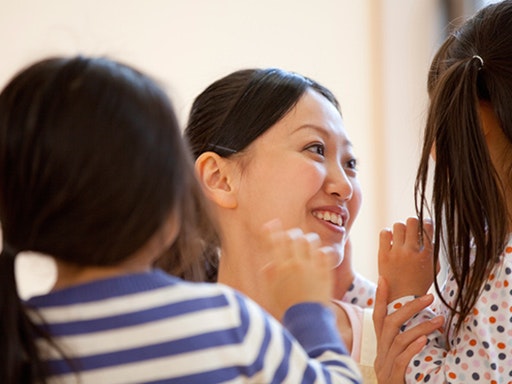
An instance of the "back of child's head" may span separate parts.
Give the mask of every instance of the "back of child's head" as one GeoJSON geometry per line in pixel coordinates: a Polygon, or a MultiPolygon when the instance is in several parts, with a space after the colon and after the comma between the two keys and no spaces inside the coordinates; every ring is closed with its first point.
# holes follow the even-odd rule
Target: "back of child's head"
{"type": "Polygon", "coordinates": [[[185,195],[190,170],[174,112],[164,92],[150,79],[133,69],[107,59],[77,57],[44,60],[22,71],[9,83],[0,96],[0,219],[2,223],[4,245],[15,251],[30,250],[49,254],[61,260],[81,265],[109,265],[117,263],[135,252],[154,234],[185,195]]]}
{"type": "Polygon", "coordinates": [[[165,93],[153,80],[129,66],[104,58],[73,57],[42,60],[19,72],[7,85],[0,95],[0,215],[4,248],[0,257],[0,300],[3,361],[1,382],[18,382],[22,360],[29,363],[38,357],[30,336],[33,330],[16,293],[14,273],[14,260],[17,253],[28,250],[48,254],[59,260],[78,266],[109,266],[122,262],[142,247],[174,213],[178,219],[191,216],[190,202],[195,200],[191,192],[196,185],[191,160],[183,143],[173,108],[165,93]]]}
{"type": "Polygon", "coordinates": [[[508,0],[485,7],[451,34],[439,49],[433,60],[428,77],[428,89],[430,104],[427,120],[422,154],[416,184],[417,208],[419,216],[423,218],[423,208],[427,203],[426,185],[428,181],[429,160],[431,153],[435,155],[432,195],[433,216],[436,223],[434,256],[436,261],[443,246],[460,290],[453,303],[461,313],[454,328],[458,330],[477,299],[486,278],[496,263],[505,243],[507,234],[507,209],[504,192],[511,179],[501,179],[493,162],[481,123],[480,112],[482,106],[491,107],[505,136],[512,144],[512,1],[508,0]]]}

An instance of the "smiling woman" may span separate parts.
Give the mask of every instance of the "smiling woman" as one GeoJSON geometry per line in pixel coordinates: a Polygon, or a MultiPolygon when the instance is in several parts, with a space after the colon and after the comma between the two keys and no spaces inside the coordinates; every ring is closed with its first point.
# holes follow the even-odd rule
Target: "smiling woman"
{"type": "MultiPolygon", "coordinates": [[[[334,250],[333,268],[343,261],[350,231],[361,206],[362,194],[357,175],[357,162],[336,99],[330,91],[316,82],[297,74],[272,68],[264,69],[240,70],[218,80],[205,89],[194,101],[185,134],[196,159],[196,171],[207,197],[211,201],[219,229],[220,244],[212,244],[212,249],[219,257],[218,280],[243,292],[272,312],[271,304],[257,272],[272,260],[260,238],[261,228],[268,222],[277,218],[285,230],[295,229],[308,234],[323,246],[334,250]]],[[[350,304],[337,302],[332,307],[338,316],[338,326],[354,358],[360,361],[361,327],[362,310],[350,304]]],[[[353,284],[356,274],[352,269],[349,256],[337,270],[337,278],[347,287],[353,284]]],[[[373,285],[358,277],[361,286],[358,291],[372,292],[373,285]]],[[[345,292],[341,291],[336,298],[341,299],[345,292]]]]}
{"type": "MultiPolygon", "coordinates": [[[[353,195],[361,193],[355,170],[352,166],[355,161],[341,117],[334,105],[316,91],[307,90],[290,112],[243,150],[230,158],[234,166],[229,167],[231,195],[234,205],[219,207],[231,210],[235,219],[227,222],[225,231],[230,234],[230,243],[243,241],[235,249],[243,249],[253,242],[251,249],[258,256],[251,258],[255,263],[265,262],[261,254],[257,239],[253,236],[264,223],[276,217],[280,219],[285,228],[299,227],[305,232],[316,232],[324,244],[335,248],[338,256],[336,266],[342,260],[344,246],[350,229],[359,209],[360,198],[352,200],[353,195]]],[[[211,186],[210,178],[217,168],[201,168],[206,187],[211,186]]],[[[199,166],[205,161],[212,165],[217,156],[211,152],[202,155],[198,161],[199,166]]],[[[215,197],[217,184],[212,186],[210,196],[215,197]]],[[[223,262],[233,256],[223,251],[223,262]]],[[[228,276],[237,280],[240,276],[228,276]]],[[[225,271],[221,269],[221,277],[225,271]]]]}
{"type": "Polygon", "coordinates": [[[268,262],[261,250],[261,243],[256,235],[265,223],[275,218],[280,220],[285,229],[299,227],[302,231],[318,233],[323,245],[333,247],[337,255],[336,266],[342,261],[348,234],[359,211],[361,203],[361,189],[357,179],[356,160],[335,98],[327,89],[304,77],[277,69],[262,70],[244,70],[233,73],[211,85],[195,100],[185,133],[196,158],[196,169],[206,194],[213,203],[221,229],[220,233],[222,256],[220,260],[219,279],[239,288],[254,284],[254,268],[261,268],[268,262]]]}

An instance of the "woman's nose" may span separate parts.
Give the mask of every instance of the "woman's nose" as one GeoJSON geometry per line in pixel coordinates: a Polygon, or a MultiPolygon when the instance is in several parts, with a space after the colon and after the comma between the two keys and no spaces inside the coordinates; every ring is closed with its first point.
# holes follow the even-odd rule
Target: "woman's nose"
{"type": "Polygon", "coordinates": [[[353,192],[353,187],[351,182],[345,171],[341,165],[331,166],[328,172],[326,183],[327,193],[337,196],[344,201],[351,199],[353,192]]]}

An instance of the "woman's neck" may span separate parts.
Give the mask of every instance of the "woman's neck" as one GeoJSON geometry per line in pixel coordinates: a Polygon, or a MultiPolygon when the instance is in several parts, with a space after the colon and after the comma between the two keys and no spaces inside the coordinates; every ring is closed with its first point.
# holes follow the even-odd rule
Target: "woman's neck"
{"type": "Polygon", "coordinates": [[[252,299],[265,308],[268,308],[266,301],[261,284],[261,279],[258,272],[263,268],[265,262],[262,258],[262,253],[248,247],[243,250],[235,250],[227,249],[223,247],[220,252],[220,256],[218,276],[218,281],[235,289],[252,299]]]}

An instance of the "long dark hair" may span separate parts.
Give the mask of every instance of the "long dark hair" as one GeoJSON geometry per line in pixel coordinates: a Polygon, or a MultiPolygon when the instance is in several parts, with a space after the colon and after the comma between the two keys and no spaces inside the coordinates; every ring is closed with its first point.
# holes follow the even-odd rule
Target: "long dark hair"
{"type": "Polygon", "coordinates": [[[459,290],[449,306],[447,297],[442,297],[436,280],[436,288],[443,300],[451,309],[451,319],[456,319],[454,326],[455,334],[459,331],[482,291],[485,282],[503,250],[507,237],[509,217],[504,193],[505,185],[510,180],[500,180],[491,160],[479,118],[479,103],[483,101],[491,104],[506,137],[512,143],[512,19],[512,0],[485,7],[449,36],[434,57],[428,79],[428,88],[430,103],[421,158],[415,185],[416,207],[420,219],[424,217],[424,208],[428,208],[427,186],[430,154],[433,149],[436,158],[433,176],[432,201],[432,215],[436,225],[434,237],[434,261],[438,262],[441,251],[445,252],[459,290]]]}
{"type": "MultiPolygon", "coordinates": [[[[181,219],[181,237],[190,238],[196,224],[191,221],[194,204],[201,201],[200,190],[194,177],[192,161],[183,142],[172,105],[163,90],[151,79],[129,66],[104,58],[73,57],[44,59],[24,69],[11,80],[0,95],[0,216],[4,247],[0,257],[0,348],[2,355],[0,383],[45,382],[46,372],[33,338],[42,332],[33,325],[27,313],[27,309],[17,294],[14,273],[14,260],[18,252],[28,250],[48,254],[62,261],[79,266],[110,266],[123,261],[140,249],[162,226],[172,213],[181,219]]],[[[182,241],[174,256],[193,265],[193,253],[179,254],[188,251],[182,241]]],[[[51,343],[51,335],[46,336],[51,343]]]]}
{"type": "MultiPolygon", "coordinates": [[[[276,68],[244,69],[236,71],[212,83],[194,100],[184,134],[187,141],[195,158],[207,151],[212,151],[223,157],[228,157],[236,153],[240,153],[256,139],[285,116],[296,104],[308,89],[312,89],[321,94],[331,102],[341,113],[338,101],[331,91],[311,79],[295,73],[276,68]]],[[[204,256],[208,261],[209,280],[215,280],[217,271],[217,257],[218,239],[209,234],[211,239],[204,241],[204,256]]]]}

